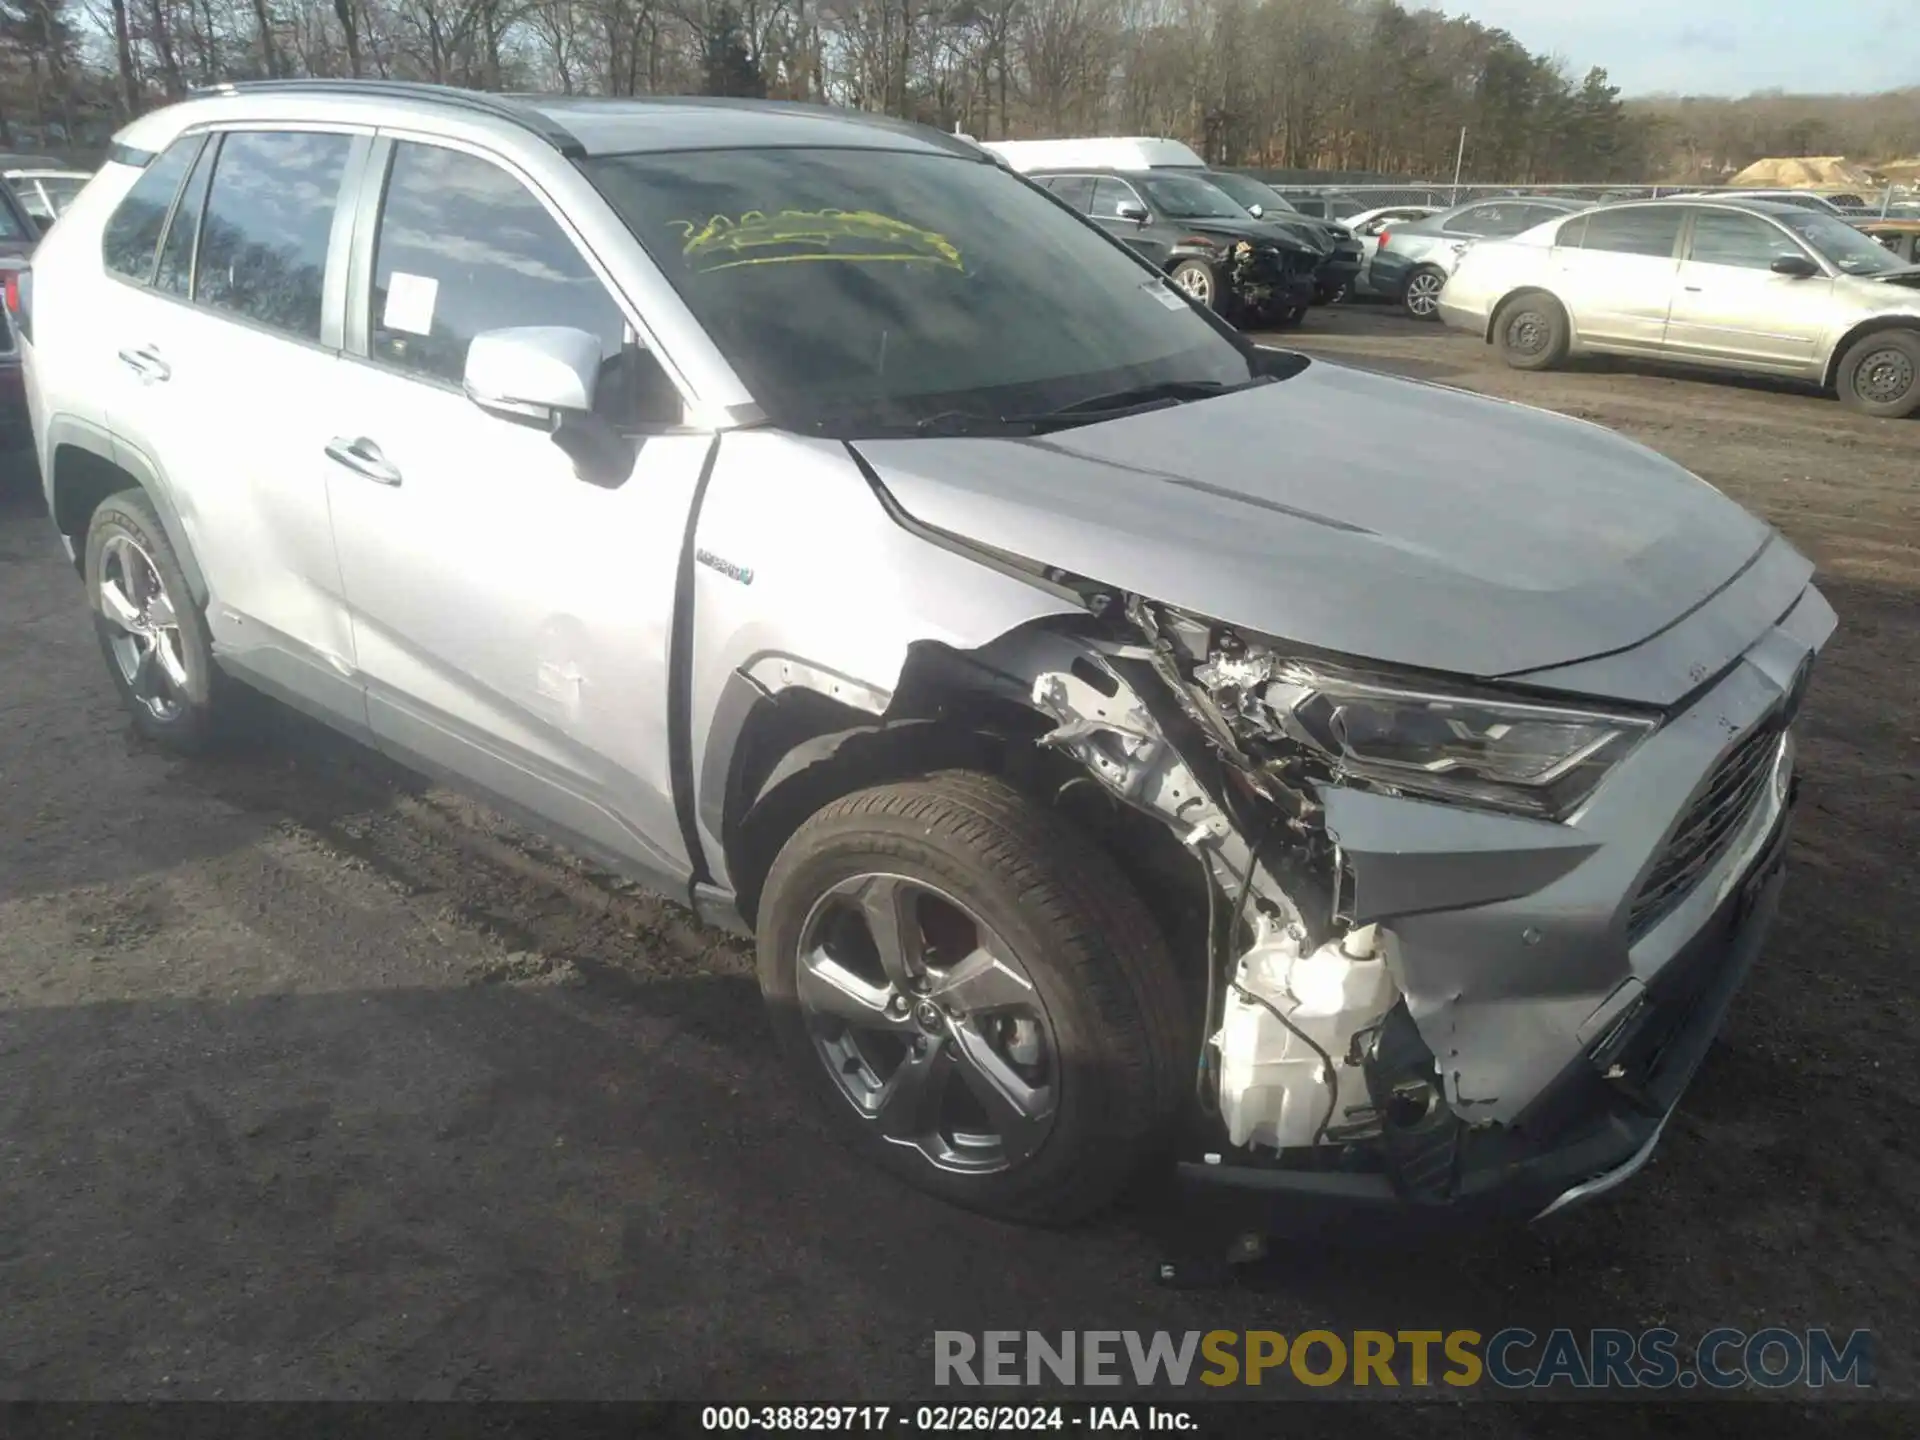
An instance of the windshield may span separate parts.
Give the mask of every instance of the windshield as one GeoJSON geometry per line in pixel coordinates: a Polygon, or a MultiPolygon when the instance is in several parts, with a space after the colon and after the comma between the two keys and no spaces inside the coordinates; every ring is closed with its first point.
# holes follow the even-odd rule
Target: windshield
{"type": "Polygon", "coordinates": [[[1228,387],[1251,383],[1250,354],[1127,251],[1043,192],[990,164],[959,157],[853,149],[740,149],[603,157],[581,162],[776,425],[843,438],[900,433],[937,421],[946,433],[993,429],[1000,417],[1052,410],[1134,387],[1181,382],[1228,387]]]}
{"type": "Polygon", "coordinates": [[[1791,230],[1844,272],[1853,275],[1874,275],[1912,268],[1876,240],[1839,218],[1809,211],[1796,210],[1776,214],[1774,218],[1791,230]]]}
{"type": "Polygon", "coordinates": [[[1286,199],[1262,183],[1249,177],[1225,172],[1209,172],[1206,178],[1207,182],[1222,191],[1244,208],[1250,209],[1255,205],[1261,206],[1266,213],[1298,213],[1286,199]]]}
{"type": "Polygon", "coordinates": [[[1162,174],[1136,178],[1156,207],[1170,217],[1178,219],[1245,219],[1247,214],[1244,207],[1210,181],[1187,175],[1162,174]]]}

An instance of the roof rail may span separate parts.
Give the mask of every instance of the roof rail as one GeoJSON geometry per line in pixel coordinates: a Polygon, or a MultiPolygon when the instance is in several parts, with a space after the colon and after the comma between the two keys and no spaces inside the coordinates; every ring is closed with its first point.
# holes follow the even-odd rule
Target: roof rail
{"type": "Polygon", "coordinates": [[[298,78],[228,82],[199,87],[190,93],[197,95],[242,94],[337,95],[414,100],[454,107],[514,123],[534,134],[572,160],[586,157],[586,148],[572,133],[533,106],[484,92],[419,82],[330,78],[298,78]]]}

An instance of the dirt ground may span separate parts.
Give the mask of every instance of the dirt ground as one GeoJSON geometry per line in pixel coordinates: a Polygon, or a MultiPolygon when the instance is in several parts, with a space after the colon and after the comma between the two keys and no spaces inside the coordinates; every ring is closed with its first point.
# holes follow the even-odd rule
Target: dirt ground
{"type": "MultiPolygon", "coordinates": [[[[1920,912],[1909,864],[1920,846],[1920,423],[1874,423],[1794,389],[1598,365],[1555,376],[1508,374],[1470,340],[1366,308],[1316,313],[1287,343],[1324,355],[1551,407],[1621,429],[1673,456],[1764,515],[1819,560],[1841,621],[1805,713],[1804,803],[1783,914],[1772,943],[1650,1169],[1614,1198],[1544,1227],[1407,1250],[1362,1235],[1351,1248],[1281,1251],[1224,1292],[1161,1289],[1149,1221],[1137,1208],[1071,1234],[1018,1231],[949,1210],[881,1180],[830,1144],[776,1064],[741,948],[369,755],[290,719],[243,755],[185,764],[133,742],[35,491],[12,483],[0,515],[0,1397],[924,1399],[935,1329],[1578,1327],[1871,1327],[1882,1394],[1915,1396],[1920,1163],[1908,1110],[1920,1072],[1913,977],[1920,912]]],[[[1374,1417],[1416,1435],[1448,1419],[1404,1409],[1374,1417]]],[[[1528,1434],[1513,1412],[1492,1406],[1475,1433],[1528,1434]]]]}

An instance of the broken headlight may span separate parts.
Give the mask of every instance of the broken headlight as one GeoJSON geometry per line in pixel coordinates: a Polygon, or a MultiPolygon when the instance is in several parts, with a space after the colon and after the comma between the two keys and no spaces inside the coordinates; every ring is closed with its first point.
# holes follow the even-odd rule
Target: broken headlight
{"type": "Polygon", "coordinates": [[[1387,675],[1329,667],[1318,662],[1294,661],[1278,665],[1263,698],[1270,709],[1290,714],[1295,733],[1326,754],[1342,772],[1408,793],[1480,805],[1559,820],[1583,802],[1603,778],[1657,723],[1652,717],[1567,707],[1407,683],[1387,675]]]}

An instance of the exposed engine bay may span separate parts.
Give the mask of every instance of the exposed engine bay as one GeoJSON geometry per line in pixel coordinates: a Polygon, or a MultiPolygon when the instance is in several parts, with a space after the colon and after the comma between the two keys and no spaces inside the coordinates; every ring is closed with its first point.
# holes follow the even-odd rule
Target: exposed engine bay
{"type": "Polygon", "coordinates": [[[1054,722],[1039,743],[1073,757],[1112,797],[1160,821],[1195,860],[1206,883],[1206,997],[1193,1094],[1216,1148],[1231,1147],[1245,1163],[1292,1170],[1380,1170],[1403,1200],[1443,1204],[1553,1136],[1594,1135],[1615,1111],[1662,1115],[1711,1039],[1712,1023],[1748,960],[1684,941],[1711,914],[1724,915],[1735,882],[1757,894],[1776,879],[1792,766],[1790,724],[1807,643],[1783,626],[1723,688],[1717,705],[1666,727],[1671,733],[1596,810],[1590,803],[1601,780],[1663,725],[1658,714],[1533,696],[1428,674],[1379,671],[1240,632],[1145,600],[1092,594],[1088,608],[1108,623],[1103,636],[1049,634],[1020,659],[1033,706],[1054,722]],[[1657,856],[1663,829],[1697,837],[1670,809],[1704,783],[1713,835],[1684,862],[1714,884],[1673,890],[1659,904],[1692,906],[1641,967],[1628,951],[1648,930],[1618,931],[1619,905],[1642,904],[1633,874],[1657,856]],[[1581,879],[1570,879],[1617,834],[1629,837],[1581,879]]]}
{"type": "Polygon", "coordinates": [[[1366,1054],[1402,996],[1387,966],[1377,925],[1352,925],[1341,911],[1342,866],[1313,789],[1339,773],[1305,734],[1289,733],[1286,669],[1271,651],[1136,599],[1123,612],[1148,643],[1106,648],[1037,677],[1031,700],[1058,723],[1042,743],[1068,751],[1120,799],[1163,820],[1206,869],[1211,942],[1205,1031],[1195,1087],[1202,1109],[1217,1114],[1231,1146],[1274,1152],[1345,1143],[1378,1133],[1378,1110],[1366,1070],[1366,1054]]]}

